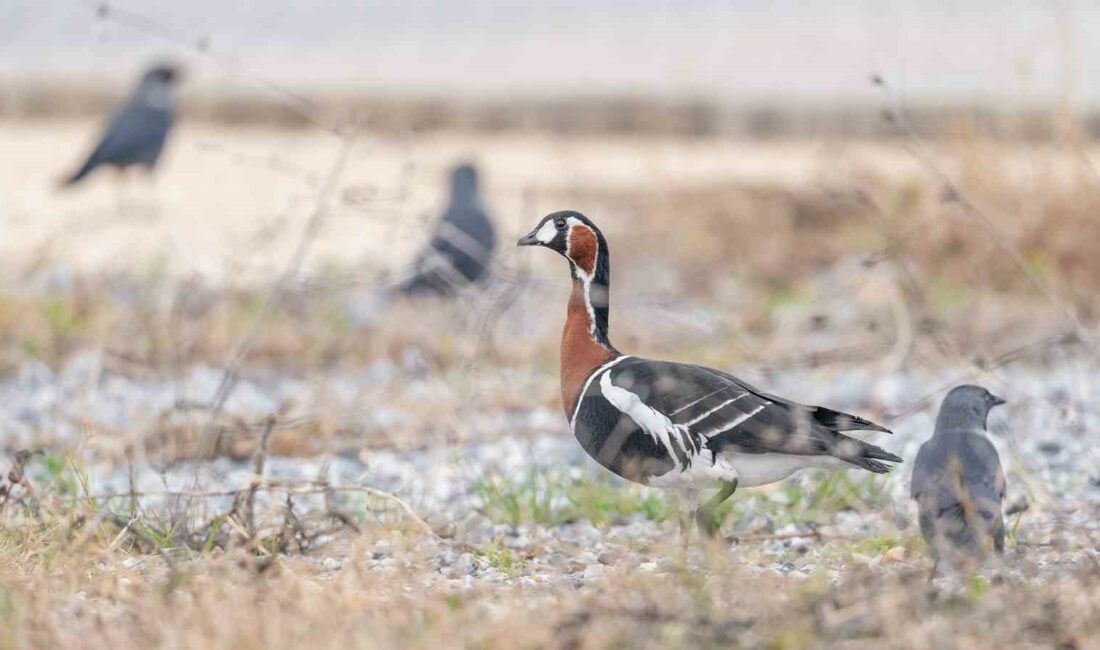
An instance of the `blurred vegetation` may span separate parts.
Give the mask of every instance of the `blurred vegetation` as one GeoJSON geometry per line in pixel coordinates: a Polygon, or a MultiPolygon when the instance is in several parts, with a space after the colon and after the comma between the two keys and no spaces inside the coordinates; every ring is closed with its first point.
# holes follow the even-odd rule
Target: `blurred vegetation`
{"type": "Polygon", "coordinates": [[[636,515],[650,521],[665,521],[671,512],[663,492],[624,484],[604,476],[571,478],[548,470],[536,470],[518,478],[491,477],[475,479],[472,490],[482,501],[482,512],[492,520],[514,526],[524,524],[557,525],[580,520],[588,521],[596,525],[620,523],[636,515]]]}
{"type": "MultiPolygon", "coordinates": [[[[473,490],[482,502],[481,511],[493,521],[510,525],[533,524],[555,526],[574,521],[586,521],[600,526],[628,521],[634,517],[650,521],[663,522],[675,517],[679,507],[675,496],[665,491],[632,484],[600,474],[575,477],[543,469],[530,472],[523,476],[478,478],[473,482],[473,490]]],[[[840,471],[792,477],[777,486],[759,489],[742,489],[718,508],[714,516],[744,531],[739,522],[769,522],[771,529],[793,524],[803,526],[822,522],[839,511],[869,512],[881,509],[891,501],[887,482],[879,477],[840,471]]]]}

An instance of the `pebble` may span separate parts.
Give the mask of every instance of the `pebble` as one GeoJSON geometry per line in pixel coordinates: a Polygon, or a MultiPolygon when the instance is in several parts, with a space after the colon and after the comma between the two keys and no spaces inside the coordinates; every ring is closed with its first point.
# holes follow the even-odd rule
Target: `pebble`
{"type": "Polygon", "coordinates": [[[455,567],[461,575],[472,575],[478,568],[476,557],[471,553],[467,552],[461,554],[455,563],[455,567]]]}
{"type": "Polygon", "coordinates": [[[379,559],[392,557],[393,553],[392,544],[387,540],[378,540],[372,547],[370,552],[372,559],[379,559]]]}
{"type": "Polygon", "coordinates": [[[1051,441],[1046,441],[1039,443],[1038,448],[1040,451],[1048,455],[1058,455],[1062,450],[1062,445],[1057,442],[1051,441]]]}
{"type": "Polygon", "coordinates": [[[596,581],[604,575],[607,569],[601,564],[591,564],[584,569],[582,576],[585,582],[591,582],[596,581]]]}
{"type": "MultiPolygon", "coordinates": [[[[655,523],[638,516],[614,517],[608,527],[581,520],[555,526],[496,522],[474,483],[480,479],[519,480],[538,471],[567,480],[588,479],[622,484],[594,464],[568,434],[559,412],[541,406],[486,419],[478,440],[406,451],[372,448],[365,463],[354,453],[314,458],[268,457],[266,475],[288,481],[316,479],[321,471],[332,484],[368,486],[396,494],[433,525],[453,531],[454,539],[441,541],[430,562],[433,577],[465,590],[483,581],[529,584],[565,578],[586,583],[600,580],[607,571],[665,572],[672,564],[646,549],[673,538],[675,522],[655,523]],[[492,566],[481,553],[496,540],[521,560],[507,572],[492,566]]],[[[1012,443],[1020,453],[1004,454],[1010,485],[1023,473],[1042,481],[1067,512],[1042,502],[1022,515],[1019,536],[1037,541],[1059,521],[1096,530],[1095,504],[1100,504],[1100,447],[1073,431],[1100,431],[1100,406],[1066,377],[1088,377],[1084,385],[1100,385],[1100,370],[1077,364],[1074,373],[1016,365],[1001,370],[1011,411],[995,415],[994,444],[1012,443]],[[1057,410],[1022,399],[1024,394],[1058,403],[1057,410]]],[[[111,372],[99,351],[85,351],[72,356],[59,372],[33,360],[24,363],[11,375],[0,377],[0,433],[10,446],[34,446],[45,441],[71,447],[81,440],[83,426],[147,432],[178,399],[206,400],[215,393],[222,373],[214,367],[194,366],[179,382],[125,377],[111,372]]],[[[355,403],[372,383],[423,371],[422,359],[411,353],[398,366],[378,363],[357,372],[304,381],[288,377],[251,373],[225,407],[231,416],[254,421],[287,403],[312,404],[318,386],[324,386],[328,410],[355,420],[334,416],[333,425],[371,431],[417,425],[419,413],[390,406],[365,415],[355,403]]],[[[777,373],[767,379],[771,392],[805,396],[805,401],[866,413],[869,406],[898,413],[955,375],[912,371],[879,377],[871,368],[851,368],[823,374],[803,370],[777,373]]],[[[796,524],[775,527],[776,513],[750,507],[744,518],[735,523],[736,531],[763,530],[793,537],[731,547],[730,557],[762,572],[802,577],[823,570],[832,582],[842,577],[822,551],[823,542],[796,524]]],[[[133,478],[139,491],[246,487],[251,477],[251,462],[221,458],[208,462],[180,462],[168,467],[135,461],[133,478]]],[[[828,530],[849,537],[913,534],[915,515],[908,494],[909,473],[904,467],[881,479],[892,505],[875,512],[843,511],[828,515],[828,530]]],[[[874,441],[910,459],[932,430],[934,413],[930,408],[891,424],[897,433],[874,441]]],[[[100,465],[91,457],[84,459],[92,491],[125,491],[130,483],[127,469],[100,465]]],[[[389,539],[379,539],[371,545],[367,562],[370,571],[390,571],[409,562],[389,539]]],[[[1044,547],[1031,552],[1046,572],[1089,562],[1094,551],[1073,553],[1044,547]]],[[[852,561],[873,567],[903,564],[912,560],[899,544],[877,558],[853,552],[852,561]]],[[[382,506],[340,495],[336,503],[354,512],[382,506]]],[[[301,496],[294,504],[304,512],[325,508],[323,497],[301,496]]],[[[27,468],[31,482],[49,481],[40,462],[27,468]]],[[[328,556],[319,562],[328,571],[338,571],[343,562],[328,556]]],[[[148,509],[171,504],[151,497],[141,504],[148,509]]],[[[188,414],[172,411],[172,423],[186,425],[188,414]]],[[[272,503],[261,493],[257,506],[262,511],[272,503]]],[[[208,504],[214,510],[229,507],[228,499],[208,504]]],[[[794,486],[809,479],[804,473],[791,479],[794,486]]],[[[413,381],[424,392],[430,377],[413,381]]],[[[786,497],[776,490],[774,502],[786,497]]]]}

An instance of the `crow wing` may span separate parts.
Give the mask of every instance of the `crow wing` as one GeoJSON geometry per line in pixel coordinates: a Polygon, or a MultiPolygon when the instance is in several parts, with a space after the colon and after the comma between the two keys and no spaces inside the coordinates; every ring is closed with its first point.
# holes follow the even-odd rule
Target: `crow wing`
{"type": "Polygon", "coordinates": [[[995,550],[1002,552],[1004,543],[1003,502],[1006,491],[1006,482],[996,449],[986,437],[977,433],[959,432],[947,437],[935,437],[922,445],[915,462],[911,485],[911,497],[918,501],[919,516],[922,532],[927,540],[934,541],[937,531],[955,546],[978,548],[978,538],[985,534],[992,538],[995,550]]]}
{"type": "Polygon", "coordinates": [[[69,185],[77,182],[98,166],[104,164],[123,166],[136,164],[155,165],[163,148],[172,120],[171,112],[165,109],[156,108],[133,102],[125,106],[112,117],[97,145],[81,168],[68,181],[69,185]]]}

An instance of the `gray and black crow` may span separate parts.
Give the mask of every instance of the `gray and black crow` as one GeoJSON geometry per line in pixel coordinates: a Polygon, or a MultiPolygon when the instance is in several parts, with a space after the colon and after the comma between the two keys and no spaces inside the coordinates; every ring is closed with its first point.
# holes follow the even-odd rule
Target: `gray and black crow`
{"type": "Polygon", "coordinates": [[[63,186],[73,186],[98,167],[105,165],[124,168],[134,165],[141,165],[151,169],[155,167],[173,123],[175,110],[174,87],[180,73],[175,66],[162,64],[151,67],[145,72],[130,98],[111,118],[100,140],[83,165],[64,182],[63,186]]]}
{"type": "Polygon", "coordinates": [[[496,238],[492,224],[488,217],[479,192],[477,171],[472,165],[463,164],[454,168],[451,174],[451,190],[449,204],[437,225],[427,248],[414,263],[413,275],[398,286],[398,291],[406,295],[451,295],[460,288],[479,281],[485,277],[496,245],[496,238]]]}
{"type": "Polygon", "coordinates": [[[953,388],[945,398],[938,413],[933,437],[922,445],[915,461],[910,494],[918,503],[920,529],[937,564],[946,554],[950,559],[963,558],[981,559],[991,552],[1003,553],[1005,532],[1002,506],[1006,491],[1006,482],[997,451],[986,435],[989,409],[1006,402],[980,386],[964,385],[953,388]]]}

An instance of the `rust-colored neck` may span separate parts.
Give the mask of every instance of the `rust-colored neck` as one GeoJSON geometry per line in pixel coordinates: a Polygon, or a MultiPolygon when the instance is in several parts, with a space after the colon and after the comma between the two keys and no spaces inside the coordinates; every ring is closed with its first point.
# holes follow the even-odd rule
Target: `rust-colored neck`
{"type": "Polygon", "coordinates": [[[592,320],[593,311],[588,303],[590,296],[586,295],[585,282],[575,275],[561,342],[561,385],[563,406],[567,420],[572,417],[580,389],[591,372],[619,354],[611,345],[598,342],[594,336],[597,329],[592,320]]]}

